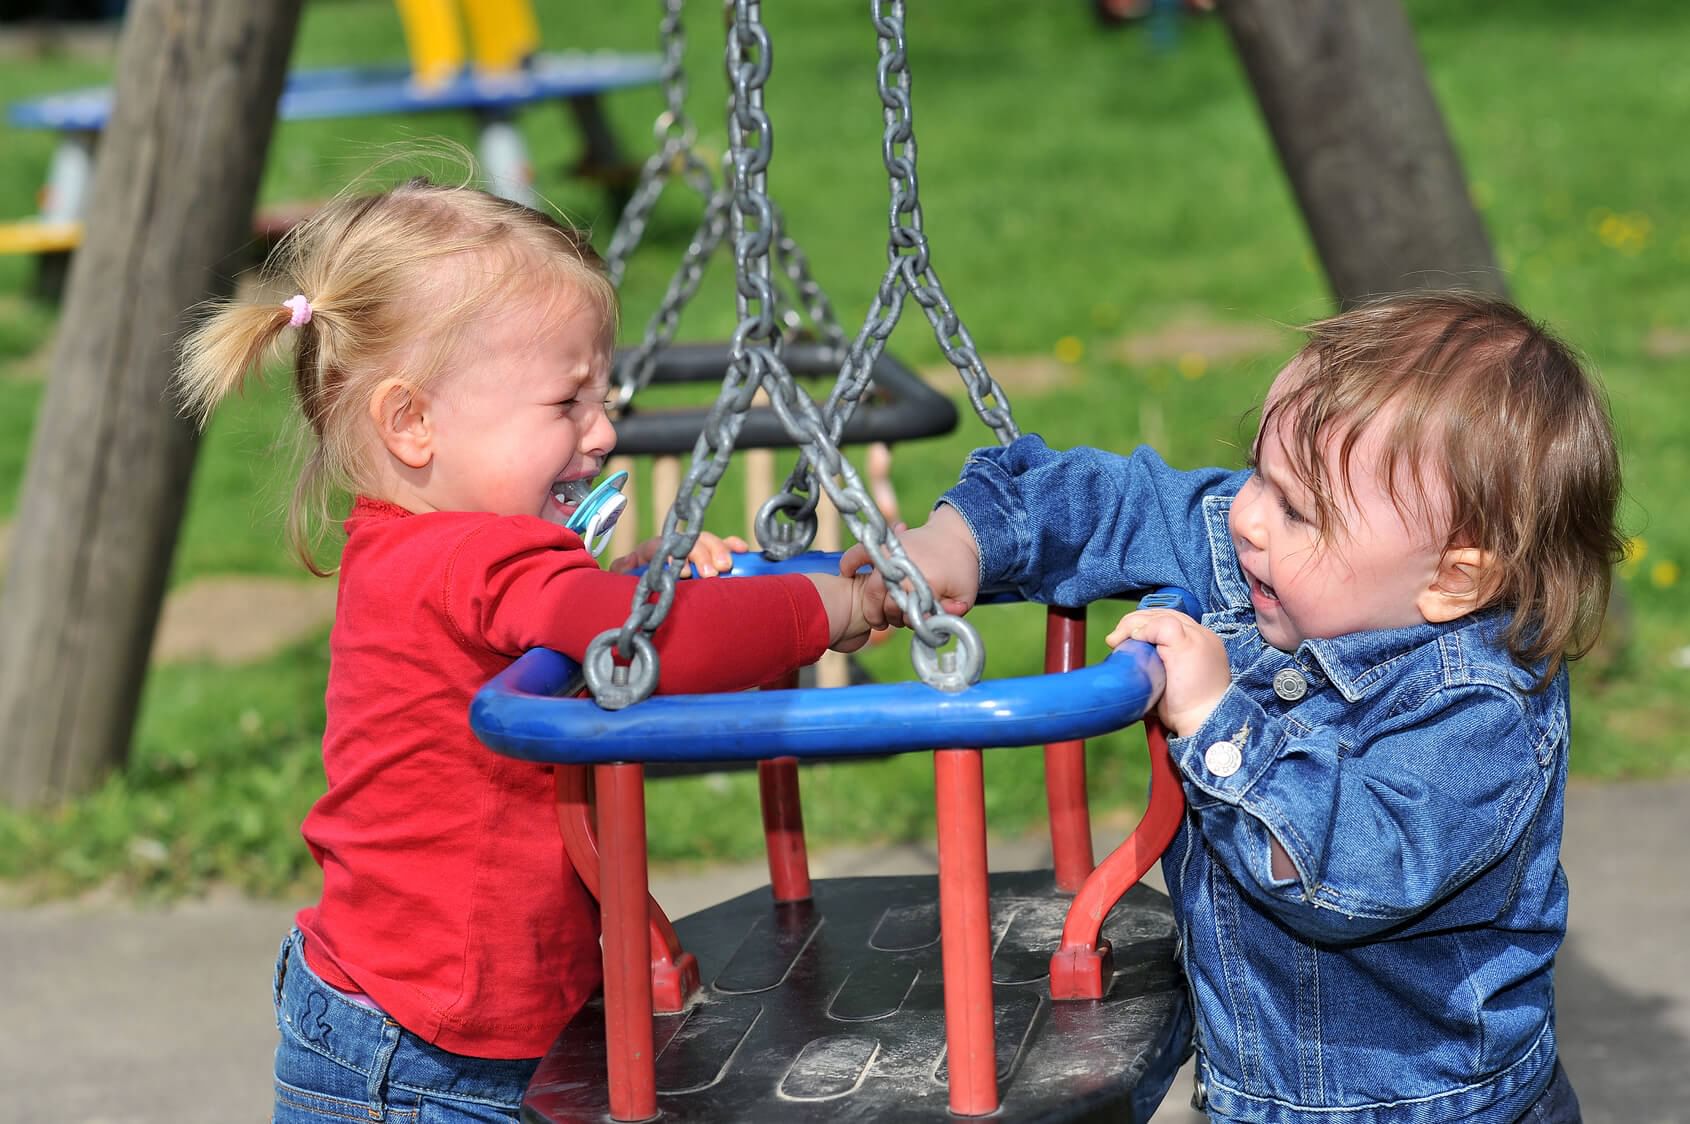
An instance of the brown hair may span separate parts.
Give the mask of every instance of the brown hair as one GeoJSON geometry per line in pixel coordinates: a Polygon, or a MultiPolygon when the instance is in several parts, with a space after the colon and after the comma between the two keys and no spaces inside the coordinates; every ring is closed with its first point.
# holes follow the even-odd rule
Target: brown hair
{"type": "MultiPolygon", "coordinates": [[[[478,320],[526,294],[570,293],[614,333],[617,303],[601,261],[582,234],[542,213],[468,186],[441,186],[419,177],[377,194],[341,195],[292,231],[265,270],[264,290],[303,293],[310,301],[311,319],[296,330],[293,383],[307,433],[307,450],[287,516],[288,540],[308,569],[321,575],[313,547],[320,528],[332,522],[327,504],[334,489],[359,489],[369,448],[368,398],[384,378],[397,376],[419,389],[437,378],[478,320]]],[[[216,404],[243,384],[280,345],[293,313],[281,304],[245,302],[218,305],[184,340],[177,380],[184,411],[203,424],[216,404]]]]}
{"type": "Polygon", "coordinates": [[[1493,555],[1482,603],[1512,607],[1505,640],[1512,657],[1525,666],[1546,665],[1537,687],[1546,686],[1565,658],[1578,658],[1594,643],[1607,604],[1612,570],[1625,545],[1616,523],[1621,481],[1617,448],[1604,395],[1568,346],[1509,302],[1495,297],[1461,293],[1431,293],[1382,300],[1312,324],[1287,386],[1263,410],[1262,431],[1277,425],[1293,469],[1314,497],[1314,518],[1323,535],[1342,529],[1324,454],[1335,450],[1339,485],[1350,491],[1350,459],[1365,430],[1378,418],[1386,454],[1381,483],[1405,518],[1422,518],[1443,506],[1428,501],[1434,487],[1445,489],[1450,519],[1444,547],[1477,547],[1493,555]]]}

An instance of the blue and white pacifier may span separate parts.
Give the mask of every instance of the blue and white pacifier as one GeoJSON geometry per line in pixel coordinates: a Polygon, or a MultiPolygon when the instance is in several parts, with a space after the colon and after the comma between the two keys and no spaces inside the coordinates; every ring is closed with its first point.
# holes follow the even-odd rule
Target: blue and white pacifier
{"type": "Polygon", "coordinates": [[[610,543],[612,529],[628,503],[621,491],[629,475],[626,471],[618,471],[595,486],[588,480],[570,481],[559,490],[560,497],[576,505],[565,526],[579,534],[590,553],[598,557],[610,543]]]}

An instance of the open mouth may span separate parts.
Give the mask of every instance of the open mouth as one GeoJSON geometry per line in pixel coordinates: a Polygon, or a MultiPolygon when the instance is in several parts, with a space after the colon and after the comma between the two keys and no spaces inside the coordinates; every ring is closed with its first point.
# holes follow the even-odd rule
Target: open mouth
{"type": "Polygon", "coordinates": [[[566,516],[573,513],[578,506],[592,491],[595,482],[592,477],[553,482],[552,490],[552,499],[566,516]]]}
{"type": "Polygon", "coordinates": [[[1277,594],[1273,587],[1252,576],[1248,576],[1251,592],[1266,601],[1278,602],[1277,594]]]}

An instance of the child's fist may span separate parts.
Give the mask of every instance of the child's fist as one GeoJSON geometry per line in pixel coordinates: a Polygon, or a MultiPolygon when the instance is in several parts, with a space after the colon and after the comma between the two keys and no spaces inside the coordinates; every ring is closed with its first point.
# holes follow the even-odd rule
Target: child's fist
{"type": "Polygon", "coordinates": [[[1155,709],[1159,718],[1176,736],[1188,736],[1201,727],[1229,687],[1231,678],[1225,648],[1218,636],[1184,613],[1166,609],[1141,609],[1125,615],[1105,639],[1112,648],[1128,640],[1139,640],[1155,647],[1165,669],[1165,687],[1155,709]]]}

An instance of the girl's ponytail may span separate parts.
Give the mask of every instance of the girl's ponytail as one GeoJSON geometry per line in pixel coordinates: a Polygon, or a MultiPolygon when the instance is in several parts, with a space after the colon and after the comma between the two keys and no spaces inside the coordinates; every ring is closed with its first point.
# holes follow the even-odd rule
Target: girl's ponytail
{"type": "Polygon", "coordinates": [[[232,392],[239,390],[262,366],[271,353],[278,350],[281,336],[299,317],[290,306],[230,303],[216,309],[184,338],[176,381],[182,412],[203,427],[215,407],[232,392]]]}

